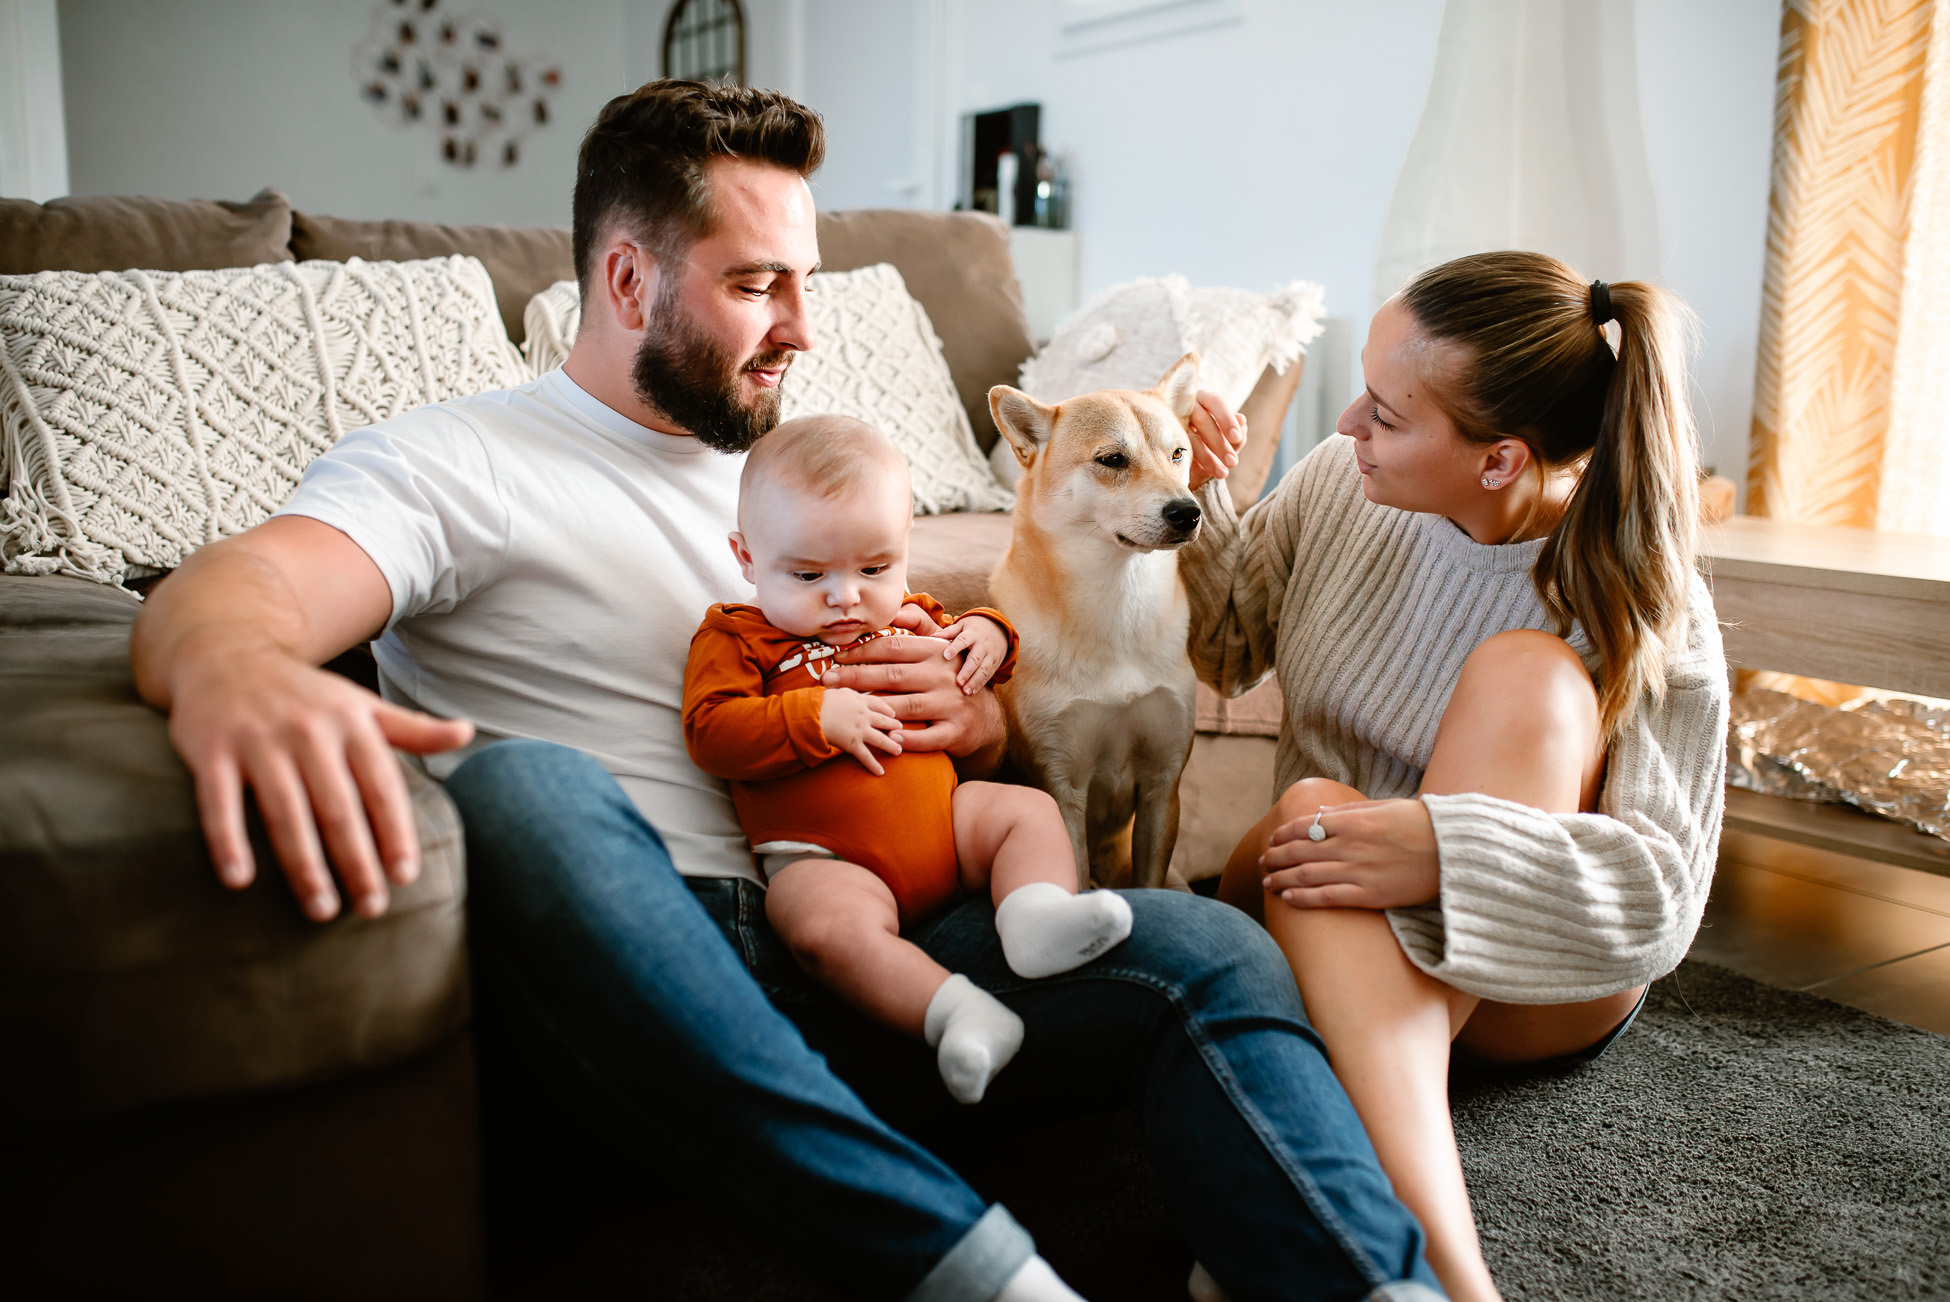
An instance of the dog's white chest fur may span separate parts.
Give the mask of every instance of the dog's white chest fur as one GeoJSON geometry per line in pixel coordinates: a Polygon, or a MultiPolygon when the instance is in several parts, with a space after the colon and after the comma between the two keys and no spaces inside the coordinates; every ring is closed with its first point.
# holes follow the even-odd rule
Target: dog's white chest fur
{"type": "Polygon", "coordinates": [[[1017,625],[1022,638],[1017,675],[1035,679],[1036,695],[1118,706],[1163,686],[1178,687],[1189,698],[1195,681],[1186,652],[1190,609],[1177,574],[1175,554],[1153,553],[1119,558],[1125,563],[1112,569],[1093,569],[1100,582],[1070,585],[1063,594],[1070,604],[1057,610],[1027,591],[1003,593],[1012,584],[1003,579],[996,595],[1017,625]]]}

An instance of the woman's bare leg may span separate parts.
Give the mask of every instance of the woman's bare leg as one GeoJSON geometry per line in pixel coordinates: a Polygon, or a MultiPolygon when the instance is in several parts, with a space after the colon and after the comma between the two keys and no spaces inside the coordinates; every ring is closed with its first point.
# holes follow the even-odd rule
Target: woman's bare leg
{"type": "Polygon", "coordinates": [[[1358,790],[1336,783],[1310,778],[1289,788],[1266,819],[1251,832],[1228,863],[1220,898],[1255,904],[1294,972],[1311,1022],[1325,1041],[1333,1068],[1355,1106],[1399,1198],[1418,1217],[1428,1235],[1427,1260],[1454,1299],[1490,1299],[1498,1296],[1482,1257],[1451,1124],[1446,1084],[1450,1041],[1477,1001],[1429,977],[1410,963],[1381,911],[1354,909],[1298,909],[1261,891],[1259,859],[1278,825],[1311,815],[1320,807],[1363,799],[1358,790]]]}
{"type": "MultiPolygon", "coordinates": [[[[1420,790],[1425,794],[1486,793],[1554,812],[1595,809],[1604,772],[1595,690],[1564,642],[1542,632],[1518,631],[1488,639],[1464,669],[1465,682],[1478,671],[1467,692],[1461,682],[1442,720],[1434,754],[1420,790]],[[1535,703],[1513,714],[1516,703],[1535,703]]],[[[1468,1057],[1505,1066],[1542,1061],[1587,1049],[1625,1019],[1644,992],[1640,986],[1592,1001],[1559,1005],[1513,1005],[1483,1001],[1462,1029],[1455,1043],[1468,1057]]]]}
{"type": "MultiPolygon", "coordinates": [[[[1451,1040],[1476,1014],[1480,1001],[1429,977],[1410,963],[1381,911],[1293,908],[1259,890],[1259,858],[1277,827],[1322,807],[1363,798],[1351,787],[1314,779],[1295,784],[1235,851],[1221,884],[1220,897],[1261,915],[1292,966],[1310,1017],[1326,1043],[1336,1072],[1357,1108],[1396,1191],[1425,1226],[1430,1264],[1451,1295],[1461,1300],[1498,1297],[1482,1255],[1450,1121],[1446,1082],[1451,1040]]],[[[1443,719],[1423,790],[1430,793],[1481,791],[1543,808],[1570,811],[1593,803],[1603,767],[1594,690],[1580,663],[1560,639],[1522,631],[1489,638],[1468,660],[1443,719]]],[[[1620,1019],[1615,1018],[1582,1043],[1589,1044],[1620,1019]]]]}

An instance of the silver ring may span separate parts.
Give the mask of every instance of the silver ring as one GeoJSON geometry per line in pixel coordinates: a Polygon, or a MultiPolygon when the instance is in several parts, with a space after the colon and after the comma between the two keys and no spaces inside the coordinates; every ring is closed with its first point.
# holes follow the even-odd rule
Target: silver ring
{"type": "Polygon", "coordinates": [[[1313,822],[1307,830],[1307,836],[1311,841],[1318,842],[1327,839],[1328,833],[1321,824],[1321,820],[1324,810],[1317,810],[1313,822]]]}

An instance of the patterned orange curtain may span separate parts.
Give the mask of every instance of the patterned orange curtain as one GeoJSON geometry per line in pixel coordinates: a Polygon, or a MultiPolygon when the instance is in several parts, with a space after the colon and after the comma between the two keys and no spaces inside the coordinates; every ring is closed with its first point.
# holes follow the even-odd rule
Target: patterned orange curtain
{"type": "MultiPolygon", "coordinates": [[[[1782,23],[1769,220],[1747,503],[1752,514],[1813,524],[1876,528],[1888,446],[1927,50],[1938,0],[1786,0],[1782,23]]],[[[1834,705],[1863,695],[1860,688],[1768,673],[1742,679],[1834,705]]]]}
{"type": "Polygon", "coordinates": [[[1933,0],[1787,0],[1782,25],[1767,252],[1747,509],[1754,514],[1815,524],[1875,527],[1901,308],[1911,189],[1933,0]]]}

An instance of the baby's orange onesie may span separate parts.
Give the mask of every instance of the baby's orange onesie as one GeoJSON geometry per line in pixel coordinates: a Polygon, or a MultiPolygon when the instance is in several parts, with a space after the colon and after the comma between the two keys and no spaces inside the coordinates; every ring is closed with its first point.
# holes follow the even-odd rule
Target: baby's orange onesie
{"type": "MultiPolygon", "coordinates": [[[[879,755],[885,774],[877,776],[824,738],[819,720],[824,691],[818,683],[837,648],[779,631],[753,605],[712,605],[691,645],[685,680],[683,726],[689,754],[702,770],[728,780],[738,818],[751,844],[790,840],[816,844],[877,874],[893,891],[903,925],[930,913],[955,897],[959,883],[950,802],[957,781],[951,759],[941,751],[879,755]]],[[[998,612],[985,608],[970,612],[994,619],[1008,632],[1008,653],[990,682],[1003,682],[1013,670],[1018,639],[1014,629],[998,612]]],[[[953,621],[941,605],[922,593],[906,596],[944,628],[953,621]]],[[[900,631],[886,628],[868,638],[900,631]]]]}

